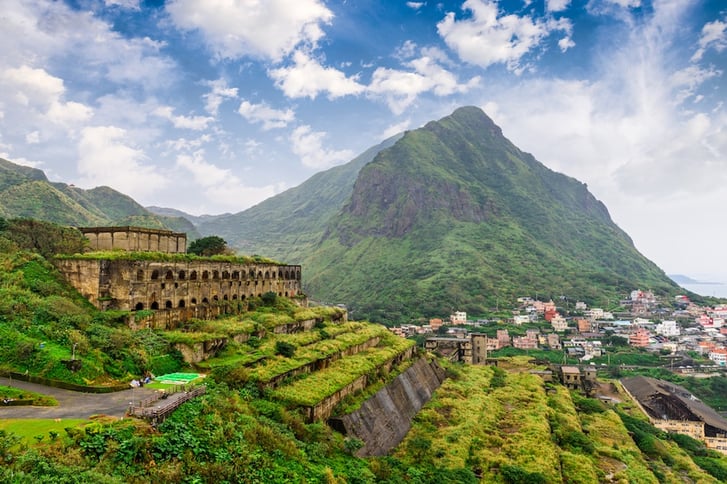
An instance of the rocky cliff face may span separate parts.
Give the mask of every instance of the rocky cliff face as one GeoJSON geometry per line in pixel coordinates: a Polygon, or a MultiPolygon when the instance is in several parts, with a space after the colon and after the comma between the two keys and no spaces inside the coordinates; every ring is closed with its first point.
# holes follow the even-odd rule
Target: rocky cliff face
{"type": "Polygon", "coordinates": [[[347,435],[361,439],[365,444],[357,453],[360,457],[385,455],[405,437],[411,426],[411,420],[416,414],[431,398],[434,392],[445,379],[445,372],[434,359],[430,362],[423,358],[418,360],[407,370],[368,400],[356,411],[333,422],[336,427],[345,431],[347,435]]]}

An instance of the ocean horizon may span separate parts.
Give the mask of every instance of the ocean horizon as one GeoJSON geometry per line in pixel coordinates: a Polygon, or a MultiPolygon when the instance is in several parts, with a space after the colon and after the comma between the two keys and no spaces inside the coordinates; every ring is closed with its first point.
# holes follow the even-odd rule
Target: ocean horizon
{"type": "Polygon", "coordinates": [[[679,284],[684,288],[688,290],[703,296],[709,296],[716,297],[727,298],[727,283],[714,283],[712,284],[679,284]]]}

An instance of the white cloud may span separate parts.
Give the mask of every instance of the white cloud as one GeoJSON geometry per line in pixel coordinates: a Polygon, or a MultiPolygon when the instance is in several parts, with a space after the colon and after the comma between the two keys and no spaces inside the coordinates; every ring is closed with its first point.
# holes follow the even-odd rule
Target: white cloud
{"type": "Polygon", "coordinates": [[[605,3],[609,3],[625,8],[637,8],[641,6],[641,0],[604,0],[605,3]]]}
{"type": "Polygon", "coordinates": [[[571,0],[546,0],[546,10],[550,12],[558,12],[566,10],[569,7],[571,0]]]}
{"type": "Polygon", "coordinates": [[[242,207],[248,207],[274,195],[285,188],[283,184],[258,187],[246,186],[241,179],[229,169],[219,167],[205,160],[204,151],[200,150],[190,155],[178,155],[176,161],[176,166],[189,172],[192,176],[192,183],[201,189],[206,198],[212,201],[215,206],[230,210],[238,210],[242,207]]]}
{"type": "Polygon", "coordinates": [[[140,0],[104,0],[105,5],[108,7],[118,6],[119,7],[132,10],[140,10],[140,0]]]}
{"type": "Polygon", "coordinates": [[[718,20],[705,24],[702,29],[700,38],[698,43],[699,47],[692,57],[692,61],[700,61],[704,54],[709,48],[713,48],[718,52],[723,51],[727,46],[727,23],[718,20]]]}
{"type": "Polygon", "coordinates": [[[65,88],[63,80],[50,74],[43,69],[37,69],[24,65],[19,67],[7,69],[0,75],[0,84],[4,89],[8,97],[25,110],[30,109],[44,120],[62,126],[70,126],[90,119],[93,113],[92,108],[77,102],[64,100],[65,88]]]}
{"type": "Polygon", "coordinates": [[[282,110],[276,110],[272,108],[266,103],[253,104],[245,100],[241,104],[238,110],[239,114],[245,118],[248,122],[255,123],[262,123],[264,131],[276,128],[282,128],[286,126],[295,119],[295,115],[294,111],[290,109],[282,110]]]}
{"type": "Polygon", "coordinates": [[[367,90],[369,95],[384,97],[390,110],[396,114],[400,114],[416,100],[420,94],[432,91],[436,96],[446,96],[456,93],[463,93],[479,85],[481,80],[479,77],[474,77],[464,84],[460,83],[452,72],[445,69],[429,56],[423,56],[405,63],[404,67],[410,67],[409,71],[379,67],[375,70],[367,90]]]}
{"type": "Polygon", "coordinates": [[[572,29],[570,21],[564,18],[558,19],[549,18],[539,19],[514,14],[502,15],[498,8],[498,3],[493,0],[466,0],[461,9],[471,11],[471,17],[457,20],[453,12],[448,13],[442,21],[437,24],[439,34],[450,48],[457,52],[458,56],[466,62],[484,67],[500,63],[505,64],[509,70],[518,73],[523,70],[521,59],[541,44],[544,39],[554,32],[561,31],[569,35],[572,29]]]}
{"type": "Polygon", "coordinates": [[[39,131],[36,130],[26,135],[25,140],[27,144],[36,144],[40,142],[40,135],[39,131]]]}
{"type": "Polygon", "coordinates": [[[304,166],[319,170],[350,161],[354,155],[353,151],[349,150],[330,150],[323,147],[323,141],[326,135],[324,132],[313,132],[310,126],[305,125],[296,128],[290,136],[290,140],[292,144],[292,151],[299,157],[304,166]]]}
{"type": "Polygon", "coordinates": [[[575,47],[575,42],[569,37],[564,37],[558,41],[558,45],[562,53],[566,51],[570,48],[575,47]]]}
{"type": "Polygon", "coordinates": [[[321,0],[240,0],[236,1],[222,0],[172,0],[165,7],[173,22],[180,28],[187,30],[199,30],[213,51],[221,58],[238,58],[249,56],[268,58],[277,61],[286,56],[301,44],[315,45],[324,35],[320,25],[329,23],[334,16],[321,0]]]}
{"type": "Polygon", "coordinates": [[[207,129],[208,125],[215,119],[211,117],[199,116],[189,116],[173,115],[173,108],[168,106],[162,106],[155,109],[152,114],[168,120],[173,124],[175,128],[196,130],[197,131],[207,129]]]}
{"type": "Polygon", "coordinates": [[[219,107],[225,99],[235,99],[238,95],[238,88],[232,88],[228,87],[226,81],[222,79],[211,81],[208,84],[212,89],[210,93],[205,94],[203,97],[206,101],[205,110],[214,116],[218,115],[219,107]]]}
{"type": "Polygon", "coordinates": [[[136,198],[145,198],[166,185],[166,178],[154,167],[143,163],[146,158],[143,151],[132,146],[131,142],[125,130],[114,126],[83,127],[78,147],[79,155],[77,166],[81,179],[79,183],[90,187],[102,185],[110,186],[115,189],[136,198]]]}
{"type": "Polygon", "coordinates": [[[425,4],[425,2],[421,2],[407,1],[406,6],[414,10],[418,10],[422,8],[425,4]]]}
{"type": "Polygon", "coordinates": [[[356,77],[347,77],[343,72],[331,67],[324,67],[317,60],[298,50],[293,57],[294,65],[287,67],[282,67],[270,70],[269,75],[275,81],[275,85],[284,92],[287,97],[294,98],[307,97],[314,100],[320,93],[327,93],[330,100],[347,95],[356,95],[364,91],[364,86],[359,83],[356,77]]]}
{"type": "Polygon", "coordinates": [[[384,140],[390,138],[390,137],[405,131],[409,129],[411,125],[411,120],[408,119],[392,125],[386,128],[380,136],[381,139],[384,140]]]}

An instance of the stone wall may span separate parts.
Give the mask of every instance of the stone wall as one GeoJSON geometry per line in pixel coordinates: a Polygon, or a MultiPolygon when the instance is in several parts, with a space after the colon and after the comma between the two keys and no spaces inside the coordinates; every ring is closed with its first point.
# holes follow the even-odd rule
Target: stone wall
{"type": "Polygon", "coordinates": [[[192,317],[207,319],[221,314],[237,305],[244,305],[246,299],[272,292],[282,297],[298,297],[301,290],[301,269],[299,265],[245,264],[217,261],[201,261],[171,262],[136,260],[80,259],[58,259],[54,262],[70,284],[99,309],[113,309],[133,311],[152,309],[159,310],[150,327],[173,327],[175,322],[187,320],[192,317]]]}
{"type": "Polygon", "coordinates": [[[346,434],[361,439],[365,444],[356,454],[361,457],[385,455],[405,437],[411,426],[411,421],[417,413],[431,398],[434,392],[445,379],[445,372],[434,359],[430,362],[422,358],[367,401],[356,411],[342,417],[331,423],[336,427],[343,430],[346,434]]]}
{"type": "Polygon", "coordinates": [[[186,234],[163,230],[125,226],[123,227],[87,227],[79,229],[89,241],[89,247],[95,251],[110,251],[115,250],[172,253],[186,253],[186,234]]]}

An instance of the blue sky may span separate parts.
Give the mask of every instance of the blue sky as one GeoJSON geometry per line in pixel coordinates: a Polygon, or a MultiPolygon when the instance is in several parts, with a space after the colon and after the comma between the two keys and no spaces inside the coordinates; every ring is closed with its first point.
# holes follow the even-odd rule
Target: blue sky
{"type": "Polygon", "coordinates": [[[52,179],[87,187],[109,185],[148,205],[170,206],[195,214],[239,211],[300,183],[318,171],[345,162],[392,134],[441,118],[463,104],[483,107],[513,142],[551,168],[582,180],[608,207],[615,221],[631,235],[638,249],[670,273],[727,278],[727,225],[722,222],[727,204],[727,82],[727,5],[721,0],[472,0],[447,1],[349,0],[0,0],[0,157],[40,168],[52,179]]]}

